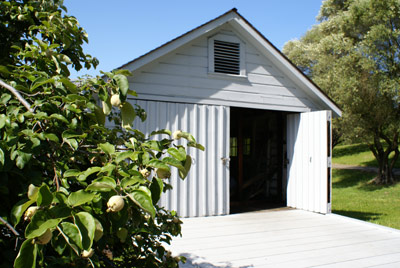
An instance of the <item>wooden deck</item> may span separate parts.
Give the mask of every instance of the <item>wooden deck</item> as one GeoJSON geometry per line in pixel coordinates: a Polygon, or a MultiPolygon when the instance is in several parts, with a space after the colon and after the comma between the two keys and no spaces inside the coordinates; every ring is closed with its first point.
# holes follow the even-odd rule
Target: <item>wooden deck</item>
{"type": "Polygon", "coordinates": [[[400,267],[400,231],[356,220],[333,214],[324,215],[298,210],[281,210],[279,211],[264,211],[213,217],[193,218],[183,219],[183,237],[174,239],[171,247],[172,253],[187,256],[188,262],[180,267],[321,267],[400,267]]]}

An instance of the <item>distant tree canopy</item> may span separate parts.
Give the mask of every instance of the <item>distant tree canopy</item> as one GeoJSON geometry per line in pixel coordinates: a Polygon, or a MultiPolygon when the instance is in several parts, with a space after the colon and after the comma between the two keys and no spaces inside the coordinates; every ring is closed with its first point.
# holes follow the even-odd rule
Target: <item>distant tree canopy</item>
{"type": "Polygon", "coordinates": [[[398,147],[399,143],[400,111],[399,101],[400,69],[400,1],[396,0],[377,1],[373,0],[326,0],[322,4],[318,18],[319,22],[300,39],[288,42],[282,51],[307,75],[316,83],[332,98],[336,101],[343,110],[343,117],[337,122],[337,126],[347,139],[361,139],[368,144],[379,164],[379,174],[374,180],[378,183],[390,183],[394,181],[392,169],[399,155],[398,147]]]}

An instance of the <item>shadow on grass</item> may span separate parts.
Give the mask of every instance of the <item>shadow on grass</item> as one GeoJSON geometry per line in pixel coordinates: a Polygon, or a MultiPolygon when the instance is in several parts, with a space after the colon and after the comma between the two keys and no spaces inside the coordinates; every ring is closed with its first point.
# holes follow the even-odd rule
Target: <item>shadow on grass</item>
{"type": "Polygon", "coordinates": [[[333,184],[333,188],[338,188],[336,189],[343,188],[356,187],[360,190],[369,192],[386,188],[390,188],[394,186],[398,183],[386,185],[379,185],[370,181],[377,175],[374,173],[358,170],[337,169],[333,170],[333,184]]]}
{"type": "MultiPolygon", "coordinates": [[[[228,262],[224,262],[226,263],[220,265],[216,265],[212,264],[213,263],[198,261],[202,258],[201,257],[188,253],[182,253],[184,254],[179,254],[187,259],[185,264],[180,264],[179,267],[184,268],[190,268],[194,267],[199,268],[230,268],[237,267],[239,266],[232,266],[232,264],[228,262]]],[[[241,268],[246,268],[255,267],[252,265],[243,265],[245,266],[240,266],[238,267],[241,268]]]]}
{"type": "Polygon", "coordinates": [[[373,191],[383,189],[387,189],[392,187],[396,185],[399,182],[396,182],[392,184],[383,185],[379,184],[380,185],[371,182],[367,182],[365,183],[364,183],[358,187],[360,190],[367,191],[373,191]]]}
{"type": "Polygon", "coordinates": [[[376,176],[374,173],[367,172],[356,170],[337,169],[333,170],[333,176],[334,180],[333,184],[333,188],[346,188],[355,186],[366,183],[372,179],[376,176]]]}
{"type": "Polygon", "coordinates": [[[334,148],[333,153],[334,157],[339,157],[348,156],[361,153],[370,151],[370,150],[367,145],[363,144],[352,144],[354,145],[349,145],[337,147],[334,148]]]}
{"type": "Polygon", "coordinates": [[[354,211],[338,210],[333,210],[332,212],[340,215],[365,221],[374,221],[380,219],[383,214],[381,213],[362,212],[358,211],[354,211]]]}

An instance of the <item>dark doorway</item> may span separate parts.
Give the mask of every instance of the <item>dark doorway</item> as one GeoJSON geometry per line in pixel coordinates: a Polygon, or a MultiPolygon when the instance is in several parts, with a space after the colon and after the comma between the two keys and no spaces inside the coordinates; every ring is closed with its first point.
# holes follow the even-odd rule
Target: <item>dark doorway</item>
{"type": "Polygon", "coordinates": [[[283,175],[284,163],[283,159],[284,151],[284,140],[286,120],[286,113],[282,112],[256,109],[236,108],[231,107],[230,112],[230,178],[230,212],[234,213],[280,207],[285,206],[285,202],[283,192],[283,175]]]}

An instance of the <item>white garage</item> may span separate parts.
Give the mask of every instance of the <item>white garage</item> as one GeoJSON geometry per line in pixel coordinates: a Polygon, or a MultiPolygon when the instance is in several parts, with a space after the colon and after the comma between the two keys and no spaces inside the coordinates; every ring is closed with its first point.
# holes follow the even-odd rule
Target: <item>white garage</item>
{"type": "Polygon", "coordinates": [[[161,205],[185,217],[219,215],[278,206],[287,206],[322,213],[330,213],[331,203],[331,117],[341,116],[341,110],[326,95],[245,19],[234,9],[222,15],[120,67],[132,71],[134,75],[130,78],[131,88],[138,92],[138,97],[129,101],[138,104],[148,112],[148,119],[143,123],[137,122],[136,127],[147,133],[157,129],[183,130],[192,133],[198,142],[206,147],[205,152],[189,149],[189,153],[193,156],[193,166],[186,181],[180,181],[174,173],[171,180],[174,189],[162,198],[161,205]]]}

